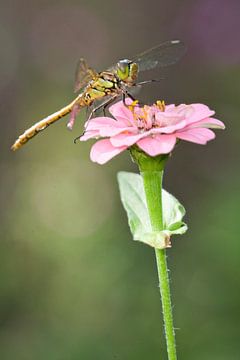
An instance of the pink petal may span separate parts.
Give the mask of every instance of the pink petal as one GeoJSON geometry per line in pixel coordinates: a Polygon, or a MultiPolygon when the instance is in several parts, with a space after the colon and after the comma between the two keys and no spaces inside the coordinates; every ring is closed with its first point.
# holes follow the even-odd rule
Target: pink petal
{"type": "Polygon", "coordinates": [[[151,156],[155,156],[157,155],[170,153],[174,147],[176,142],[176,137],[173,133],[172,135],[157,135],[153,137],[147,137],[138,141],[137,144],[141,149],[151,156]]]}
{"type": "Polygon", "coordinates": [[[176,105],[175,107],[175,104],[168,104],[170,105],[165,105],[165,111],[167,112],[171,110],[175,109],[176,105]]]}
{"type": "Polygon", "coordinates": [[[126,126],[125,123],[122,123],[115,120],[109,117],[97,117],[89,120],[89,121],[86,128],[88,130],[98,130],[101,128],[107,127],[120,128],[124,126],[124,127],[126,126]]]}
{"type": "Polygon", "coordinates": [[[120,147],[117,148],[113,146],[112,145],[109,140],[110,139],[105,139],[97,142],[93,145],[91,149],[90,156],[91,160],[100,164],[103,164],[107,162],[115,156],[122,152],[123,151],[128,147],[124,146],[120,147]]]}
{"type": "MultiPolygon", "coordinates": [[[[125,127],[127,124],[127,126],[134,125],[134,120],[132,112],[127,108],[122,101],[120,101],[109,107],[109,112],[119,121],[121,121],[125,123],[125,127]]],[[[127,98],[126,101],[128,100],[127,98]]]]}
{"type": "Polygon", "coordinates": [[[215,135],[213,131],[206,128],[193,128],[185,131],[179,132],[176,133],[177,138],[188,141],[203,145],[207,143],[207,141],[211,140],[215,138],[215,135]]]}
{"type": "Polygon", "coordinates": [[[149,132],[144,132],[139,134],[140,133],[135,134],[131,133],[122,133],[111,138],[110,140],[113,146],[118,146],[116,147],[123,146],[131,146],[139,140],[149,134],[149,132]]]}
{"type": "Polygon", "coordinates": [[[186,126],[186,122],[185,120],[181,120],[180,122],[174,125],[164,126],[157,128],[155,128],[151,129],[151,133],[155,134],[158,133],[166,134],[170,134],[178,130],[182,129],[186,126]]]}
{"type": "MultiPolygon", "coordinates": [[[[215,113],[215,112],[209,109],[209,107],[203,104],[202,104],[194,103],[196,104],[191,104],[190,106],[193,110],[191,114],[191,111],[187,117],[186,115],[186,118],[187,124],[191,124],[206,118],[208,118],[214,115],[215,113]]],[[[188,106],[189,108],[189,105],[185,105],[188,106]]]]}
{"type": "Polygon", "coordinates": [[[98,130],[99,131],[99,135],[103,137],[113,136],[118,134],[124,131],[128,131],[132,129],[132,127],[126,127],[126,125],[123,121],[119,120],[120,121],[107,117],[97,117],[99,118],[94,118],[90,120],[88,124],[86,129],[87,131],[91,130],[92,131],[98,130]]]}
{"type": "Polygon", "coordinates": [[[107,127],[100,129],[100,131],[99,132],[101,137],[110,137],[115,136],[124,132],[126,133],[130,133],[134,130],[132,127],[118,128],[107,127]]]}
{"type": "Polygon", "coordinates": [[[92,138],[96,138],[99,137],[99,131],[87,131],[80,137],[80,141],[86,141],[92,138]]]}
{"type": "Polygon", "coordinates": [[[225,129],[225,126],[223,122],[217,119],[213,118],[206,118],[187,126],[187,129],[195,128],[199,127],[204,128],[223,129],[225,129]]]}

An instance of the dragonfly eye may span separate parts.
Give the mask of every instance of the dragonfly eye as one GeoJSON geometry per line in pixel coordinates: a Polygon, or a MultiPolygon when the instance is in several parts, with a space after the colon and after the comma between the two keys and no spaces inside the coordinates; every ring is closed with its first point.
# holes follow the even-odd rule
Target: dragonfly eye
{"type": "Polygon", "coordinates": [[[119,61],[118,60],[116,72],[119,79],[123,81],[127,81],[128,77],[129,77],[130,67],[131,61],[127,59],[124,59],[119,61]]]}
{"type": "Polygon", "coordinates": [[[127,59],[123,59],[123,60],[118,61],[117,66],[120,71],[124,73],[124,71],[125,73],[127,69],[131,63],[131,61],[127,59]]]}

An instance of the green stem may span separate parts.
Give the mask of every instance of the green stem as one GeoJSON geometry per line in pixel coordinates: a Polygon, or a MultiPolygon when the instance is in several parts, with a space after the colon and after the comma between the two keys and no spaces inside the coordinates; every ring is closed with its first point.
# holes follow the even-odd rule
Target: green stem
{"type": "MultiPolygon", "coordinates": [[[[167,345],[168,359],[171,360],[175,360],[177,359],[173,321],[171,301],[169,281],[167,266],[166,251],[165,249],[155,249],[159,281],[160,292],[161,296],[164,323],[166,340],[167,345]]],[[[142,171],[141,174],[143,178],[144,186],[147,202],[150,218],[153,231],[160,231],[163,229],[162,208],[162,183],[163,171],[142,171]]]]}
{"type": "MultiPolygon", "coordinates": [[[[162,201],[162,186],[163,170],[167,157],[161,156],[153,158],[149,157],[142,153],[139,153],[137,150],[133,149],[132,154],[134,161],[136,161],[139,167],[143,180],[147,203],[152,229],[155,231],[159,231],[163,230],[162,201]]],[[[158,272],[160,292],[161,297],[164,325],[168,356],[168,360],[177,360],[177,358],[173,320],[170,290],[166,254],[166,249],[155,249],[156,259],[158,272]]]]}

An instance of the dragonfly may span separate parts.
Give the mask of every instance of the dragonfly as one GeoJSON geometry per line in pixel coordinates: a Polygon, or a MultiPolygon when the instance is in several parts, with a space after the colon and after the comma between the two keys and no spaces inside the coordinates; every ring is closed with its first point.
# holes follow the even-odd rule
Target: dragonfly
{"type": "Polygon", "coordinates": [[[73,128],[75,119],[80,110],[84,108],[92,109],[85,124],[85,129],[88,122],[96,111],[102,109],[105,113],[105,109],[121,95],[124,103],[127,96],[134,100],[131,94],[131,89],[157,80],[146,80],[141,82],[137,82],[139,73],[148,70],[164,67],[175,64],[181,58],[185,52],[186,48],[183,42],[179,40],[171,40],[162,43],[130,59],[124,59],[120,60],[114,65],[110,67],[105,71],[99,72],[89,66],[87,62],[82,58],[80,59],[76,70],[75,79],[75,90],[78,94],[73,101],[56,112],[37,122],[29,128],[21,135],[17,139],[11,147],[13,151],[17,150],[34,137],[49,126],[70,113],[70,118],[67,125],[69,129],[73,128]]]}

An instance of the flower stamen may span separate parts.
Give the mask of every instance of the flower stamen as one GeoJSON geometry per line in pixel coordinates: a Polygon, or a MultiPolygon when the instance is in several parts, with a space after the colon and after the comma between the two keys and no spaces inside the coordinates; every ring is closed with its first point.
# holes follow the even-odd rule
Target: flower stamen
{"type": "Polygon", "coordinates": [[[138,100],[134,100],[131,104],[127,105],[128,109],[134,114],[134,110],[137,105],[138,105],[139,101],[138,100]]]}
{"type": "Polygon", "coordinates": [[[165,101],[164,100],[160,101],[162,100],[158,100],[157,102],[156,100],[156,105],[159,109],[160,111],[164,112],[166,107],[165,105],[165,101]]]}

